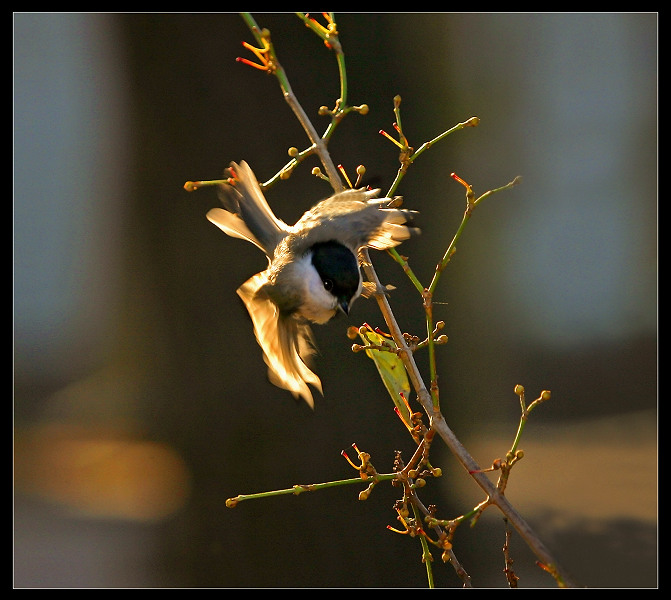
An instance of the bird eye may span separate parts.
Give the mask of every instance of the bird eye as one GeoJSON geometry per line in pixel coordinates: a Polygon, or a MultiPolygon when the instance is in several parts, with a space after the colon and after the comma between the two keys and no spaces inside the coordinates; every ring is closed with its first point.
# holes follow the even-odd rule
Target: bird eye
{"type": "Polygon", "coordinates": [[[323,283],[325,290],[330,291],[333,289],[333,281],[329,279],[325,279],[323,282],[323,283]]]}

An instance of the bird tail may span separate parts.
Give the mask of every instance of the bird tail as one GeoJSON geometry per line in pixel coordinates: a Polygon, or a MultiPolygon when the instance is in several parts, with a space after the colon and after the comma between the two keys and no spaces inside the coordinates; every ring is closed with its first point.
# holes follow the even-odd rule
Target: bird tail
{"type": "Polygon", "coordinates": [[[221,184],[219,196],[225,208],[212,208],[207,214],[207,218],[230,236],[247,240],[261,249],[270,259],[276,246],[285,235],[288,227],[284,222],[276,217],[268,205],[260,186],[252,170],[246,162],[242,161],[239,165],[233,161],[230,166],[230,170],[233,176],[232,183],[221,184]]]}

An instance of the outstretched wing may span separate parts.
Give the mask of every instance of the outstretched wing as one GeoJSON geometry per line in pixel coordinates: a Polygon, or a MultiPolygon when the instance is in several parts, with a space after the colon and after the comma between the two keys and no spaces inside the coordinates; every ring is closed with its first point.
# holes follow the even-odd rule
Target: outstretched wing
{"type": "Polygon", "coordinates": [[[412,226],[413,212],[396,208],[399,199],[385,198],[378,198],[379,190],[367,190],[353,189],[338,193],[320,202],[304,215],[291,230],[296,235],[303,246],[308,247],[316,243],[335,239],[351,248],[355,252],[366,246],[380,250],[392,248],[420,231],[412,226]],[[321,227],[323,223],[328,223],[328,227],[321,227]]]}
{"type": "Polygon", "coordinates": [[[264,360],[269,368],[269,377],[272,383],[291,392],[296,397],[302,397],[310,407],[314,407],[314,401],[308,383],[323,393],[320,378],[308,368],[306,362],[315,351],[309,326],[293,317],[282,315],[275,304],[260,290],[268,281],[266,272],[261,272],[251,278],[238,289],[238,294],[244,302],[252,320],[257,341],[263,350],[264,360]]]}

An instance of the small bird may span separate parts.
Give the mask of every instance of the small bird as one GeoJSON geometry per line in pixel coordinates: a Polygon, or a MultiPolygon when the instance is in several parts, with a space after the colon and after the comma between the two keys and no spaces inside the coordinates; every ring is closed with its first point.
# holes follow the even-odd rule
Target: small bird
{"type": "Polygon", "coordinates": [[[314,400],[308,383],[323,393],[320,378],[307,366],[315,350],[309,323],[324,324],[339,312],[347,314],[364,287],[359,266],[359,251],[365,247],[383,250],[396,246],[417,230],[411,226],[412,211],[397,209],[400,198],[378,198],[379,190],[350,189],[333,195],[319,202],[291,226],[276,217],[270,208],[252,170],[246,162],[230,164],[231,180],[221,185],[220,198],[225,208],[213,208],[207,214],[208,219],[230,236],[246,240],[254,244],[266,254],[269,264],[267,269],[253,276],[237,290],[251,317],[257,340],[263,351],[271,382],[314,406],[314,400]]]}

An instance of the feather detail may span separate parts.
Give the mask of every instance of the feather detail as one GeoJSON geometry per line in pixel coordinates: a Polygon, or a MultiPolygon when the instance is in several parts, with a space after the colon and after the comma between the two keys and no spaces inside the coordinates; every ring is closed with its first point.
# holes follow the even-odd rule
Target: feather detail
{"type": "Polygon", "coordinates": [[[317,243],[335,240],[349,247],[355,254],[362,248],[367,246],[379,250],[385,250],[401,243],[418,230],[408,225],[412,220],[414,212],[395,208],[386,208],[393,199],[376,197],[380,190],[347,190],[321,201],[305,214],[294,226],[289,228],[289,237],[293,253],[299,253],[317,243]]]}
{"type": "MultiPolygon", "coordinates": [[[[237,217],[244,225],[244,230],[239,226],[238,222],[226,217],[222,217],[221,212],[215,212],[211,219],[208,212],[208,218],[228,234],[234,237],[241,237],[255,244],[271,259],[275,247],[288,232],[288,225],[276,217],[267,202],[259,184],[252,170],[244,160],[239,164],[232,162],[230,167],[234,175],[234,185],[224,183],[220,188],[220,198],[227,212],[237,217]],[[231,234],[230,230],[238,234],[231,234]]],[[[213,209],[219,211],[223,209],[213,209]]]]}
{"type": "Polygon", "coordinates": [[[220,208],[212,208],[206,215],[207,219],[218,227],[228,235],[232,237],[242,239],[250,242],[256,246],[262,251],[266,252],[260,241],[254,236],[241,218],[237,215],[220,208]]]}
{"type": "Polygon", "coordinates": [[[323,394],[320,378],[308,368],[306,362],[315,352],[311,331],[308,325],[289,315],[282,315],[278,308],[261,289],[269,281],[265,271],[252,277],[238,289],[238,294],[244,302],[252,320],[257,341],[263,350],[264,360],[269,368],[269,378],[273,384],[289,391],[296,397],[302,397],[310,407],[314,408],[314,400],[308,384],[312,385],[323,394]]]}

